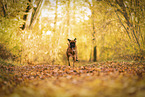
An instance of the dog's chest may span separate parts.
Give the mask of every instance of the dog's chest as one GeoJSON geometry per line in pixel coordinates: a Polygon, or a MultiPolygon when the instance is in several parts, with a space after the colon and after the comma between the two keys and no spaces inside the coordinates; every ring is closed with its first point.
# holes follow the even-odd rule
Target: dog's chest
{"type": "Polygon", "coordinates": [[[70,53],[73,55],[77,54],[76,53],[76,50],[73,48],[72,50],[70,47],[69,52],[70,53]]]}
{"type": "Polygon", "coordinates": [[[75,51],[76,53],[75,49],[73,50],[72,48],[71,53],[73,55],[75,55],[75,51]]]}

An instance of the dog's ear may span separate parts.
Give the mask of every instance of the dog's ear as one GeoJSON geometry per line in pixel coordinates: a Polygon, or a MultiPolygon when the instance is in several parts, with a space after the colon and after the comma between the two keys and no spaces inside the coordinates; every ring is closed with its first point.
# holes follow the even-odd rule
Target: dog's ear
{"type": "Polygon", "coordinates": [[[72,40],[68,39],[69,42],[72,40]]]}
{"type": "Polygon", "coordinates": [[[76,38],[73,40],[76,41],[76,38]]]}

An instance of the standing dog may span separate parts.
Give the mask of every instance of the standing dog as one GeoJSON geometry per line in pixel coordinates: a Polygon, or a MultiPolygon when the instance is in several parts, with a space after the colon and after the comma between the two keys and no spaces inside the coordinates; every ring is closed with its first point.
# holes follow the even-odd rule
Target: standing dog
{"type": "Polygon", "coordinates": [[[76,38],[73,40],[68,39],[69,42],[68,47],[66,53],[69,66],[70,66],[69,56],[70,57],[74,58],[73,59],[73,68],[74,66],[75,61],[78,61],[77,56],[77,49],[76,42],[76,38]]]}

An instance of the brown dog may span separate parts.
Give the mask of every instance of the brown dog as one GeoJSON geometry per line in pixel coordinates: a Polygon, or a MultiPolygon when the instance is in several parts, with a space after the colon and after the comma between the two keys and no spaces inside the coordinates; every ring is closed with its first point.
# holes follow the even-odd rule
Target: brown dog
{"type": "Polygon", "coordinates": [[[73,40],[68,39],[69,43],[66,53],[69,66],[70,66],[69,56],[70,57],[74,58],[73,59],[73,68],[74,66],[75,61],[78,61],[77,56],[77,49],[76,42],[76,38],[73,40]]]}

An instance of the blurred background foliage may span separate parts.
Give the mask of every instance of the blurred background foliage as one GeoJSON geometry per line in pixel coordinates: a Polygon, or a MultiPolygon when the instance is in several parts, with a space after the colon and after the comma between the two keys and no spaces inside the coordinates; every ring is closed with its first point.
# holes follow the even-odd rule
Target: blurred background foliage
{"type": "Polygon", "coordinates": [[[0,3],[0,59],[4,60],[11,60],[22,64],[26,63],[31,64],[50,63],[55,64],[66,64],[66,50],[68,46],[68,38],[72,39],[77,38],[78,55],[79,61],[94,61],[117,60],[132,60],[139,61],[145,59],[145,18],[145,0],[1,0],[0,3]]]}

